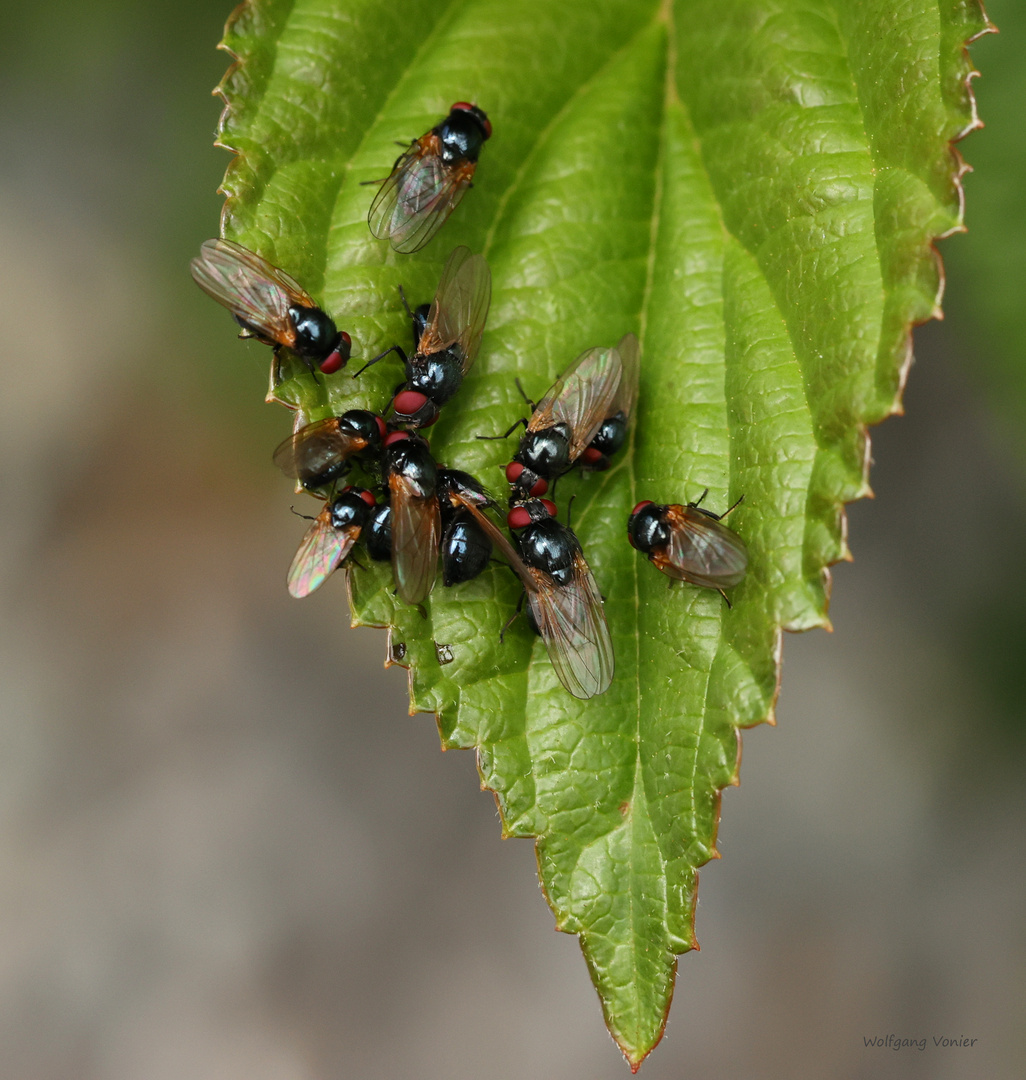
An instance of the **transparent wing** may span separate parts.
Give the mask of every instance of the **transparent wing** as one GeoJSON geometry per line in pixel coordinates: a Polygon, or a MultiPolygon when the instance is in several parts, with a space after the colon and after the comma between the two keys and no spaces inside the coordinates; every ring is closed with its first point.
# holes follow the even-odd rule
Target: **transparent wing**
{"type": "Polygon", "coordinates": [[[340,431],[338,418],[331,417],[305,425],[278,445],[273,454],[273,462],[287,476],[294,479],[305,480],[322,474],[335,465],[368,446],[365,439],[344,434],[340,431]]]}
{"type": "Polygon", "coordinates": [[[566,423],[571,431],[570,458],[572,463],[585,449],[604,419],[611,414],[609,410],[621,381],[622,366],[618,350],[614,348],[594,348],[583,353],[553,385],[533,412],[526,429],[530,432],[546,428],[558,423],[566,423]]]}
{"type": "Polygon", "coordinates": [[[303,598],[319,587],[334,571],[348,554],[359,537],[361,531],[357,526],[339,530],[331,526],[329,510],[324,510],[317,518],[306,533],[297,550],[288,572],[287,583],[290,594],[297,598],[303,598]]]}
{"type": "Polygon", "coordinates": [[[557,586],[542,571],[530,569],[539,586],[536,592],[528,592],[528,601],[557,676],[564,687],[571,695],[585,700],[607,691],[614,672],[613,649],[600,593],[583,555],[576,557],[574,582],[567,586],[557,586]]]}
{"type": "Polygon", "coordinates": [[[452,500],[467,509],[473,516],[495,547],[507,561],[517,574],[528,593],[536,593],[539,588],[538,582],[530,568],[526,565],[509,540],[502,532],[480,509],[480,505],[455,493],[452,500]]]}
{"type": "Polygon", "coordinates": [[[672,504],[668,509],[668,522],[670,526],[670,539],[665,552],[666,571],[673,576],[710,588],[726,588],[738,584],[744,577],[747,569],[748,555],[746,546],[739,535],[719,521],[695,508],[672,504]]]}
{"type": "Polygon", "coordinates": [[[294,329],[288,307],[295,305],[310,307],[316,306],[311,297],[288,275],[252,251],[230,241],[217,239],[203,242],[200,255],[191,262],[192,276],[201,289],[268,340],[287,345],[294,342],[294,329]]]}
{"type": "Polygon", "coordinates": [[[440,517],[437,499],[433,491],[429,497],[422,494],[401,476],[390,474],[389,479],[392,513],[392,567],[398,595],[406,604],[419,604],[428,596],[434,585],[439,554],[440,530],[440,517]]]}
{"type": "Polygon", "coordinates": [[[427,324],[418,346],[418,351],[427,354],[458,344],[463,358],[463,374],[468,370],[479,350],[491,299],[491,272],[483,255],[473,255],[467,247],[459,246],[450,254],[429,312],[427,324]]]}
{"type": "Polygon", "coordinates": [[[446,169],[442,162],[438,137],[431,132],[415,142],[400,158],[372,202],[368,215],[368,224],[373,235],[380,239],[389,239],[393,248],[400,253],[412,253],[424,246],[435,234],[461,199],[473,176],[476,164],[471,162],[446,169]]]}
{"type": "Polygon", "coordinates": [[[638,340],[634,334],[626,334],[617,345],[622,367],[621,381],[612,401],[610,415],[614,416],[622,411],[629,424],[632,420],[634,407],[637,399],[640,371],[640,348],[638,340]]]}

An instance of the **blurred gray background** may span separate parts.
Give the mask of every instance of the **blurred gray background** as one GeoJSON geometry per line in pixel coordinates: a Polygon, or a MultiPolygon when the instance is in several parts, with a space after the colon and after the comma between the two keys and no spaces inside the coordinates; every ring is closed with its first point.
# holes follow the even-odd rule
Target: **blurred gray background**
{"type": "MultiPolygon", "coordinates": [[[[191,284],[186,261],[217,226],[225,153],[210,146],[219,104],[207,96],[228,62],[214,50],[227,9],[198,0],[63,0],[7,11],[0,53],[0,317],[3,329],[0,719],[0,1076],[17,1080],[238,1080],[622,1078],[629,1073],[608,1037],[575,939],[556,933],[537,884],[531,843],[501,840],[492,796],[480,792],[471,754],[441,753],[430,716],[407,717],[404,673],[382,670],[384,634],[349,630],[340,579],[299,605],[283,589],[283,574],[302,530],[268,454],[288,420],[263,404],[267,353],[235,344],[230,320],[191,284]]],[[[1024,876],[1026,410],[1022,110],[1026,17],[1004,0],[988,6],[1005,33],[975,46],[980,109],[989,126],[961,147],[978,172],[967,180],[969,236],[947,240],[948,320],[919,330],[905,416],[875,431],[874,499],[850,510],[851,564],[837,568],[832,616],[836,631],[788,638],[778,726],[746,733],[741,788],[724,793],[720,860],[703,870],[697,928],[703,951],[683,957],[666,1038],[643,1068],[645,1078],[1020,1077],[1026,1074],[1024,876]],[[865,1038],[928,1037],[926,1052],[866,1049],[865,1038]],[[935,1049],[933,1036],[976,1038],[970,1049],[935,1049]]]]}

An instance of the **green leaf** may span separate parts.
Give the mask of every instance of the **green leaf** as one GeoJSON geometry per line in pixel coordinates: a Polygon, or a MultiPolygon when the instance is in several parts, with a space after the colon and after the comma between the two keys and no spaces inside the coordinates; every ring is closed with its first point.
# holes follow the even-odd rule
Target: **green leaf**
{"type": "MultiPolygon", "coordinates": [[[[909,355],[911,324],[937,314],[941,278],[931,241],[960,227],[959,167],[948,144],[972,122],[962,42],[985,25],[976,2],[949,0],[676,0],[382,2],[378,0],[251,0],[230,22],[225,44],[240,60],[225,79],[221,143],[237,152],[225,181],[224,233],[294,273],[353,336],[355,356],[370,356],[410,334],[395,286],[417,303],[429,300],[448,252],[460,242],[489,257],[494,299],[480,359],[430,435],[437,460],[475,473],[499,492],[514,444],[476,439],[505,430],[524,410],[513,376],[536,398],[582,350],[637,332],[642,342],[641,396],[632,441],[608,472],[560,480],[560,508],[574,495],[573,521],[604,596],[618,664],[611,690],[590,702],[573,699],[557,684],[543,646],[521,621],[498,642],[519,590],[510,572],[498,567],[456,590],[435,589],[425,616],[394,601],[388,567],[353,571],[350,581],[354,622],[391,626],[392,657],[411,667],[411,710],[436,711],[443,745],[476,749],[483,783],[496,792],[506,836],[536,837],[541,880],[560,929],[578,934],[612,1034],[635,1069],[662,1035],[679,953],[692,948],[697,868],[714,855],[721,788],[738,780],[739,729],[771,718],[777,689],[782,630],[827,625],[828,564],[846,556],[843,503],[867,493],[868,425],[896,410],[909,355]],[[365,218],[374,190],[360,184],[386,176],[397,148],[434,125],[456,99],[480,102],[495,126],[470,192],[434,242],[411,258],[370,237],[365,218]],[[714,511],[745,495],[730,521],[751,551],[750,571],[727,607],[717,593],[668,582],[625,543],[625,519],[636,501],[687,502],[707,488],[714,511]]],[[[309,420],[357,405],[381,409],[401,376],[394,362],[380,363],[355,382],[345,371],[317,385],[300,373],[279,392],[309,420]]]]}

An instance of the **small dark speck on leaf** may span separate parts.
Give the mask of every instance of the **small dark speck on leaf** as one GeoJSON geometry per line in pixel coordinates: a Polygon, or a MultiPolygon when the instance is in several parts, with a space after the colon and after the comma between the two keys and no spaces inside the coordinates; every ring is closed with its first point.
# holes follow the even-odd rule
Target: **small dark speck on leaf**
{"type": "Polygon", "coordinates": [[[435,646],[436,654],[439,664],[443,666],[452,662],[454,658],[454,655],[451,646],[435,642],[435,646]]]}
{"type": "Polygon", "coordinates": [[[405,657],[407,650],[405,642],[392,642],[390,648],[390,661],[393,663],[400,663],[405,657]]]}

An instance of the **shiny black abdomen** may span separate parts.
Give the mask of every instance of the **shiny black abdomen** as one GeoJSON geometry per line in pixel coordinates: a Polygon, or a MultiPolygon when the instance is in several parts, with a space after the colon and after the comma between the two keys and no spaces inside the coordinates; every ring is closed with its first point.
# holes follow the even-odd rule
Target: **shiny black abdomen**
{"type": "Polygon", "coordinates": [[[663,549],[670,543],[670,527],[666,520],[668,506],[653,503],[644,507],[630,518],[628,526],[629,534],[636,549],[650,555],[657,550],[663,549]]]}
{"type": "Polygon", "coordinates": [[[305,476],[302,480],[302,486],[310,492],[336,484],[352,470],[352,463],[346,459],[338,459],[324,468],[321,472],[313,475],[305,476]]]}
{"type": "Polygon", "coordinates": [[[529,566],[547,573],[560,585],[569,585],[573,579],[573,570],[576,558],[581,552],[580,544],[572,530],[550,517],[546,517],[529,525],[514,535],[524,562],[529,566]]]}
{"type": "Polygon", "coordinates": [[[426,444],[421,441],[410,438],[395,442],[387,448],[385,455],[385,465],[386,477],[392,473],[399,475],[416,487],[422,496],[429,496],[435,493],[437,481],[437,467],[426,444]]]}
{"type": "Polygon", "coordinates": [[[619,412],[615,416],[605,419],[589,445],[608,457],[612,456],[621,448],[626,438],[627,430],[627,417],[623,412],[619,412]]]}
{"type": "Polygon", "coordinates": [[[476,578],[487,567],[492,551],[492,544],[474,518],[465,510],[460,510],[445,531],[441,548],[444,586],[449,586],[476,578]]]}
{"type": "Polygon", "coordinates": [[[289,310],[289,316],[295,329],[296,339],[293,347],[295,352],[301,356],[319,358],[327,357],[337,346],[340,340],[340,335],[333,320],[319,308],[292,306],[289,310]]]}
{"type": "Polygon", "coordinates": [[[481,123],[470,113],[464,110],[453,110],[446,119],[433,130],[442,143],[441,157],[444,165],[453,165],[462,161],[476,162],[487,135],[481,123]]]}
{"type": "Polygon", "coordinates": [[[340,530],[350,527],[358,527],[362,529],[366,524],[372,509],[357,491],[349,491],[341,494],[333,501],[330,508],[331,524],[335,529],[340,530]]]}
{"type": "Polygon", "coordinates": [[[463,380],[463,363],[459,347],[454,345],[447,349],[424,356],[416,353],[407,363],[407,375],[406,388],[423,394],[437,405],[445,404],[457,391],[463,380]]]}
{"type": "Polygon", "coordinates": [[[519,462],[539,476],[549,478],[560,475],[569,468],[570,442],[570,433],[568,425],[560,423],[551,427],[528,433],[523,438],[513,460],[519,462]]]}
{"type": "Polygon", "coordinates": [[[387,502],[379,505],[371,512],[367,524],[361,534],[365,541],[365,545],[372,561],[388,562],[391,558],[392,539],[391,528],[391,507],[387,502]]]}

